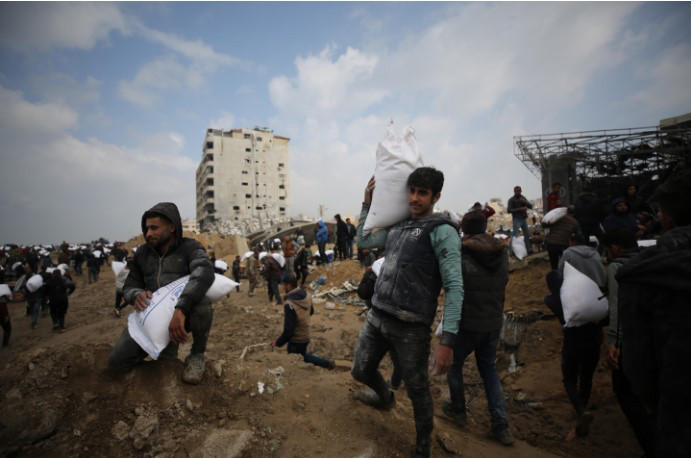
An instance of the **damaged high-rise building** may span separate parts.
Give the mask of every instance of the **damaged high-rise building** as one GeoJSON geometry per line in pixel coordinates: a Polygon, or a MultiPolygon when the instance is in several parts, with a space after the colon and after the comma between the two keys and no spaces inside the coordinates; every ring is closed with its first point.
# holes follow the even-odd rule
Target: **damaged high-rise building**
{"type": "Polygon", "coordinates": [[[276,135],[269,129],[256,127],[252,129],[232,129],[227,131],[218,129],[207,129],[202,149],[202,158],[196,172],[196,217],[201,231],[223,224],[232,224],[239,225],[244,221],[256,221],[262,226],[289,218],[290,200],[289,138],[276,135]]]}

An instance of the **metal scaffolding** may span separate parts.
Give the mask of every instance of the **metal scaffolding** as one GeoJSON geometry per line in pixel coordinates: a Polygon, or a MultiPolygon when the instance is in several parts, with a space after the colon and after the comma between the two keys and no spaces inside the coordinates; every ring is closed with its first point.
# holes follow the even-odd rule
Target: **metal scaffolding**
{"type": "Polygon", "coordinates": [[[619,177],[635,177],[643,175],[650,176],[666,172],[677,163],[684,162],[687,167],[691,166],[691,127],[663,129],[650,127],[522,136],[514,136],[514,154],[532,173],[541,179],[548,171],[552,160],[562,160],[568,162],[574,167],[576,178],[582,183],[600,179],[619,177]]]}

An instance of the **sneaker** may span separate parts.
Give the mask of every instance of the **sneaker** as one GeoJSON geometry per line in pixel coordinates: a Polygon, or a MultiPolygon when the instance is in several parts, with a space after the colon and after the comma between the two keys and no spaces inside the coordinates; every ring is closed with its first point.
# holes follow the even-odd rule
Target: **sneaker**
{"type": "Polygon", "coordinates": [[[510,446],[514,444],[514,439],[507,426],[506,428],[500,430],[494,431],[490,431],[489,436],[500,443],[505,446],[510,446]]]}
{"type": "Polygon", "coordinates": [[[442,411],[449,417],[453,419],[454,423],[460,427],[464,427],[467,423],[468,420],[466,412],[458,412],[453,409],[451,402],[447,401],[442,401],[442,411]]]}
{"type": "Polygon", "coordinates": [[[183,381],[190,384],[199,384],[202,380],[204,372],[205,363],[204,354],[189,354],[185,360],[185,366],[182,378],[183,381]]]}
{"type": "Polygon", "coordinates": [[[65,333],[66,331],[66,330],[63,326],[61,329],[60,327],[59,333],[65,333]]]}
{"type": "Polygon", "coordinates": [[[586,411],[580,416],[576,428],[576,434],[580,437],[586,437],[589,433],[589,428],[594,418],[590,412],[586,411]]]}
{"type": "Polygon", "coordinates": [[[59,329],[59,325],[58,324],[54,324],[52,328],[53,331],[55,331],[59,329]]]}
{"type": "Polygon", "coordinates": [[[389,410],[393,408],[395,404],[395,397],[393,392],[389,392],[391,396],[389,402],[383,402],[379,396],[372,390],[369,389],[358,392],[354,398],[366,405],[382,410],[389,410]]]}
{"type": "Polygon", "coordinates": [[[116,307],[114,310],[114,315],[118,318],[122,317],[121,316],[121,312],[120,309],[116,307]]]}

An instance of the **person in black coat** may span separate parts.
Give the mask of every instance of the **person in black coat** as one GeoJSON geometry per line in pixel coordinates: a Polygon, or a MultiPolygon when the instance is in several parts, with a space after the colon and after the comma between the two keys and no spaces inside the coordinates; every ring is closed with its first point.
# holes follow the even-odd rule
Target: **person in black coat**
{"type": "Polygon", "coordinates": [[[46,284],[46,294],[49,299],[50,308],[50,312],[53,324],[53,331],[65,332],[65,318],[68,307],[68,296],[73,293],[76,287],[69,277],[63,277],[62,273],[60,269],[55,269],[46,284]]]}

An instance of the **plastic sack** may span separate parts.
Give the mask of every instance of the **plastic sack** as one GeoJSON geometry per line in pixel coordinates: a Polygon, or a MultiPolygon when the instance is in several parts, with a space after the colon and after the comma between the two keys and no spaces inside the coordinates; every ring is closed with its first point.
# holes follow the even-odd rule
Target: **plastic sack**
{"type": "Polygon", "coordinates": [[[126,263],[125,262],[113,261],[111,265],[112,270],[116,276],[125,269],[126,265],[126,263]]]}
{"type": "Polygon", "coordinates": [[[367,233],[376,228],[385,228],[395,224],[406,218],[410,215],[406,188],[407,178],[415,169],[423,166],[423,162],[417,146],[413,127],[407,126],[404,130],[402,138],[396,136],[391,125],[387,131],[385,138],[378,144],[376,155],[376,165],[374,174],[376,183],[376,188],[373,194],[372,201],[363,230],[367,233]]]}
{"type": "Polygon", "coordinates": [[[545,224],[553,224],[563,218],[567,213],[567,207],[559,207],[550,211],[543,216],[541,222],[545,224]]]}
{"type": "Polygon", "coordinates": [[[252,251],[247,251],[249,252],[244,252],[246,253],[242,256],[241,260],[245,260],[252,256],[253,256],[254,252],[252,251]]]}
{"type": "Polygon", "coordinates": [[[496,234],[495,233],[494,238],[502,240],[506,240],[508,237],[507,235],[503,234],[496,234]]]}
{"type": "Polygon", "coordinates": [[[12,270],[15,270],[16,269],[20,266],[22,266],[22,263],[20,262],[15,262],[12,266],[12,270]]]}
{"type": "MultiPolygon", "coordinates": [[[[46,268],[46,273],[51,274],[57,269],[53,267],[48,267],[50,268],[46,268]]],[[[62,273],[62,270],[61,271],[62,273]]]]}
{"type": "Polygon", "coordinates": [[[219,269],[225,272],[226,271],[228,270],[228,265],[225,261],[221,260],[215,260],[214,267],[214,268],[219,269]]]}
{"type": "Polygon", "coordinates": [[[647,240],[638,240],[637,242],[638,246],[643,248],[647,247],[656,246],[657,242],[658,241],[654,239],[651,239],[647,240]]]}
{"type": "Polygon", "coordinates": [[[12,292],[7,284],[0,284],[0,298],[7,297],[6,301],[7,300],[11,300],[12,296],[12,292]]]}
{"type": "Polygon", "coordinates": [[[377,259],[372,265],[372,269],[376,276],[378,277],[385,260],[385,257],[384,257],[377,259]]]}
{"type": "Polygon", "coordinates": [[[27,289],[32,293],[36,292],[38,289],[42,287],[44,283],[42,278],[41,275],[36,274],[29,278],[26,284],[27,289]]]}
{"type": "Polygon", "coordinates": [[[57,268],[63,271],[65,271],[69,270],[69,266],[67,264],[63,263],[57,266],[57,268]]]}
{"type": "Polygon", "coordinates": [[[282,269],[285,265],[285,260],[284,256],[278,253],[273,253],[272,256],[279,264],[282,269]]]}
{"type": "Polygon", "coordinates": [[[511,241],[511,249],[517,259],[522,260],[527,256],[527,250],[523,236],[519,236],[517,237],[513,237],[511,241]]]}
{"type": "Polygon", "coordinates": [[[258,259],[261,260],[266,256],[267,256],[268,253],[265,251],[259,253],[258,259]]]}
{"type": "Polygon", "coordinates": [[[606,317],[609,312],[608,302],[606,296],[604,297],[598,285],[590,278],[578,270],[567,262],[565,261],[563,275],[564,279],[561,287],[560,294],[564,315],[565,327],[575,327],[590,323],[597,323],[606,317]]]}
{"type": "Polygon", "coordinates": [[[100,258],[102,254],[100,250],[95,250],[91,253],[93,254],[95,258],[99,259],[100,258]]]}
{"type": "MultiPolygon", "coordinates": [[[[131,313],[128,319],[128,330],[130,335],[151,358],[156,360],[170,342],[168,327],[175,311],[175,306],[189,279],[189,274],[157,290],[153,295],[148,306],[144,311],[131,313]]],[[[227,294],[238,284],[228,278],[216,273],[214,282],[205,295],[213,302],[227,294]]]]}

